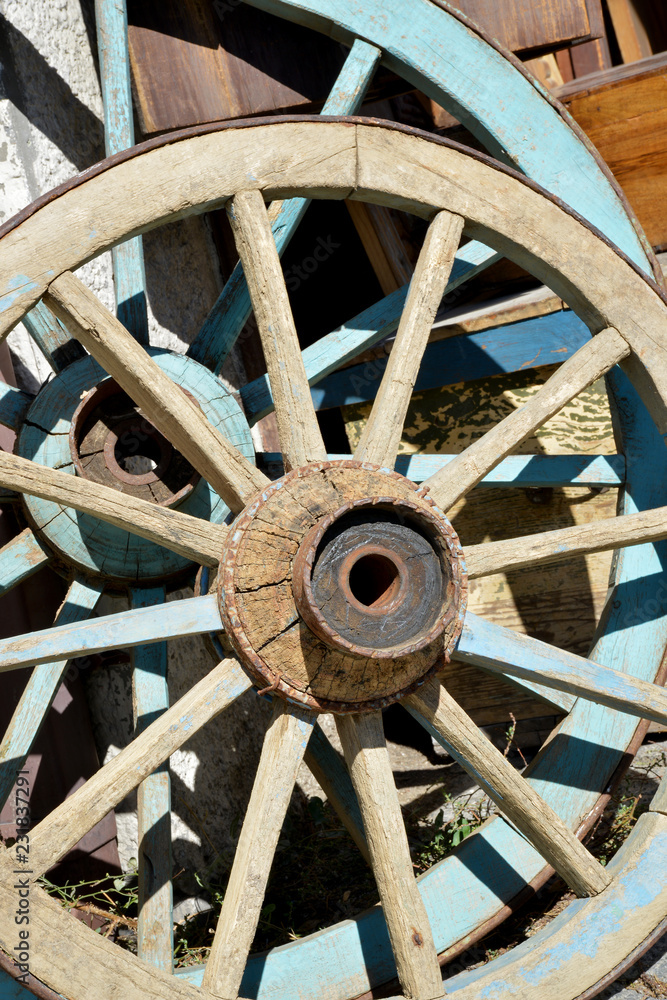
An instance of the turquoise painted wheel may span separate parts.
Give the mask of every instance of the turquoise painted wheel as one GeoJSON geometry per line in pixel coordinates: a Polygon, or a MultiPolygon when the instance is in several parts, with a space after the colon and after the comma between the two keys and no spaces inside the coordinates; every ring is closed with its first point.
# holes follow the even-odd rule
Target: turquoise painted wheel
{"type": "MultiPolygon", "coordinates": [[[[170,637],[224,631],[233,651],[170,709],[152,663],[139,659],[138,704],[154,718],[134,741],[29,833],[32,983],[74,1000],[98,997],[102,981],[109,996],[160,997],[207,995],[222,997],[293,997],[296,981],[303,996],[349,999],[398,976],[402,995],[429,1000],[444,995],[573,999],[592,988],[660,926],[666,915],[664,790],[608,869],[602,868],[579,842],[644,719],[667,720],[667,700],[658,674],[667,623],[653,607],[665,553],[666,319],[665,297],[637,266],[546,193],[492,160],[410,130],[362,120],[293,119],[179,133],[104,162],[9,222],[0,235],[2,334],[41,298],[91,356],[64,369],[80,397],[46,387],[34,402],[7,388],[0,403],[3,423],[21,428],[17,455],[0,455],[0,485],[23,494],[31,527],[1,554],[5,585],[25,577],[36,563],[54,560],[72,576],[70,593],[54,629],[0,642],[1,669],[33,666],[28,709],[24,699],[2,744],[1,760],[11,765],[8,788],[27,749],[25,715],[48,702],[69,657],[107,648],[142,647],[170,637]],[[33,882],[137,785],[148,831],[166,804],[163,764],[189,737],[253,685],[272,693],[274,708],[208,965],[172,976],[168,884],[147,885],[139,928],[141,958],[120,950],[72,918],[33,882]],[[325,454],[307,381],[310,356],[299,347],[264,202],[320,196],[396,205],[429,221],[428,231],[372,415],[353,460],[333,460],[325,454]],[[396,446],[435,311],[466,248],[458,249],[463,234],[525,266],[563,297],[590,334],[531,401],[420,484],[392,471],[396,446]],[[193,363],[142,348],[72,273],[87,259],[164,221],[225,204],[230,216],[266,354],[268,377],[252,390],[271,393],[287,474],[272,485],[248,459],[247,430],[231,402],[208,397],[208,373],[193,363]],[[520,441],[605,372],[612,382],[627,463],[618,517],[590,526],[472,547],[455,535],[446,516],[453,503],[504,462],[520,441]],[[372,865],[382,906],[262,956],[249,954],[268,874],[298,766],[307,752],[317,760],[343,820],[372,865]],[[500,813],[416,882],[382,733],[380,706],[401,701],[490,794],[500,813]],[[466,608],[466,581],[507,569],[616,548],[615,579],[589,660],[476,618],[466,608]],[[217,591],[189,600],[151,607],[144,589],[130,612],[88,621],[105,568],[87,566],[77,546],[56,545],[34,497],[74,524],[90,516],[217,572],[217,591]],[[448,655],[507,677],[567,712],[565,720],[523,777],[495,752],[436,678],[448,655]],[[439,966],[549,874],[551,865],[579,897],[530,942],[475,972],[442,983],[439,966]],[[151,469],[133,466],[119,441],[140,413],[151,469]],[[321,711],[334,713],[346,758],[346,769],[323,738],[316,720],[321,711]],[[427,562],[437,606],[412,603],[423,589],[415,572],[427,562]],[[145,480],[177,453],[191,466],[176,477],[145,480]],[[87,465],[86,440],[98,433],[109,462],[87,465]],[[186,506],[200,489],[218,515],[210,521],[186,506]],[[47,440],[51,434],[70,437],[71,462],[62,462],[47,440]],[[110,437],[99,410],[110,397],[118,402],[110,437]],[[151,483],[172,493],[150,502],[142,491],[151,483]],[[119,387],[105,396],[107,376],[119,387]]],[[[0,855],[0,874],[8,900],[27,853],[23,841],[0,855]]],[[[13,906],[0,908],[0,946],[10,956],[16,942],[13,906]]],[[[127,569],[114,563],[110,576],[116,581],[127,569]]]]}

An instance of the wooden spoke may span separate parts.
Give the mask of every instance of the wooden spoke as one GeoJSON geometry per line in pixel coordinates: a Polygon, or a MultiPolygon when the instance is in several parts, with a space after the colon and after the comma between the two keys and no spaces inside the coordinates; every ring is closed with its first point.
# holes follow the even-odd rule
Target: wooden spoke
{"type": "Polygon", "coordinates": [[[57,373],[61,372],[72,363],[85,357],[85,351],[78,341],[70,337],[64,327],[41,300],[24,316],[22,321],[32,339],[37,345],[53,370],[57,373]]]}
{"type": "Polygon", "coordinates": [[[134,534],[139,535],[197,562],[210,566],[218,564],[227,533],[225,525],[215,525],[201,519],[133,497],[92,481],[50,468],[9,453],[0,452],[0,481],[2,485],[22,493],[27,493],[94,516],[134,534]]]}
{"type": "MultiPolygon", "coordinates": [[[[17,705],[0,746],[0,809],[4,805],[16,780],[16,773],[22,768],[55,696],[67,667],[68,660],[63,659],[53,662],[43,663],[34,669],[17,705]]],[[[56,625],[68,625],[88,618],[94,609],[101,592],[101,584],[75,579],[69,589],[67,596],[56,617],[56,625]]]]}
{"type": "Polygon", "coordinates": [[[346,829],[366,860],[370,863],[370,858],[357,797],[350,779],[349,773],[339,755],[318,723],[314,728],[305,756],[305,761],[311,772],[321,786],[346,829]]]}
{"type": "Polygon", "coordinates": [[[532,399],[508,416],[435,475],[425,481],[434,500],[445,511],[474,486],[512,450],[533,433],[580,392],[630,353],[628,344],[615,329],[608,328],[595,336],[561,366],[532,399]]]}
{"type": "Polygon", "coordinates": [[[278,254],[263,197],[259,190],[238,193],[231,201],[228,213],[246,278],[261,339],[275,406],[280,440],[286,469],[296,468],[311,462],[326,459],[326,452],[317,421],[278,254]]]}
{"type": "Polygon", "coordinates": [[[33,397],[12,386],[0,381],[0,424],[13,430],[17,430],[20,425],[33,401],[33,397]]]}
{"type": "Polygon", "coordinates": [[[402,988],[407,998],[427,1000],[442,996],[444,991],[434,942],[425,907],[415,879],[403,819],[386,748],[380,712],[356,716],[338,716],[336,720],[347,763],[360,805],[375,877],[402,988]]]}
{"type": "Polygon", "coordinates": [[[213,594],[170,603],[158,608],[143,608],[98,618],[84,623],[63,625],[0,641],[0,672],[20,667],[117,648],[126,648],[166,639],[221,630],[222,624],[218,608],[217,595],[213,594]]]}
{"type": "MultiPolygon", "coordinates": [[[[251,300],[242,265],[238,263],[188,351],[187,355],[219,373],[251,313],[251,300]]],[[[381,57],[381,50],[361,39],[356,39],[321,111],[322,115],[351,115],[357,113],[381,57]]],[[[272,231],[278,253],[281,257],[311,202],[308,198],[293,198],[280,202],[273,202],[269,210],[272,231]]]]}
{"type": "Polygon", "coordinates": [[[271,866],[299,767],[315,722],[315,714],[276,699],[271,724],[266,734],[249,804],[247,809],[203,981],[202,988],[214,996],[234,1000],[238,995],[242,977],[259,918],[271,866]]]}
{"type": "Polygon", "coordinates": [[[70,272],[65,272],[51,283],[45,301],[76,338],[129,395],[158,429],[184,456],[211,485],[234,512],[240,511],[254,493],[263,488],[268,480],[210,424],[198,406],[176,386],[118,320],[107,311],[92,292],[70,272]]]}
{"type": "Polygon", "coordinates": [[[412,280],[396,338],[377,396],[354,457],[378,465],[392,467],[397,453],[409,404],[434,319],[448,281],[464,226],[464,219],[441,210],[435,217],[429,227],[412,280]]]}
{"type": "MultiPolygon", "coordinates": [[[[6,543],[0,550],[0,596],[4,594],[47,564],[51,559],[51,553],[30,528],[26,528],[16,536],[6,543]]],[[[0,452],[0,461],[5,454],[0,452]]]]}
{"type": "Polygon", "coordinates": [[[205,724],[231,704],[252,685],[236,659],[227,659],[220,663],[180,699],[34,828],[30,836],[31,867],[36,878],[55,864],[98,822],[141,782],[152,773],[205,724]]]}
{"type": "Polygon", "coordinates": [[[406,699],[405,705],[414,716],[442,739],[447,750],[482,786],[506,818],[510,820],[579,896],[591,896],[600,892],[611,882],[611,876],[590,854],[555,812],[480,731],[443,685],[434,679],[406,699]]]}
{"type": "MultiPolygon", "coordinates": [[[[137,809],[138,817],[138,906],[137,953],[140,958],[169,973],[173,967],[173,911],[171,821],[171,790],[168,760],[155,771],[146,777],[138,787],[137,809]]],[[[163,641],[133,649],[133,698],[136,734],[143,732],[153,720],[169,708],[169,695],[167,685],[167,644],[163,641]]],[[[150,589],[132,589],[129,596],[132,608],[152,608],[165,603],[166,595],[164,586],[150,589]]]]}
{"type": "Polygon", "coordinates": [[[475,578],[528,566],[570,558],[574,555],[581,555],[657,541],[667,537],[667,506],[639,513],[621,516],[587,524],[549,531],[519,538],[471,546],[466,549],[466,561],[469,577],[475,578]]]}
{"type": "MultiPolygon", "coordinates": [[[[351,361],[361,353],[396,331],[407,300],[409,284],[393,292],[304,350],[302,354],[309,385],[315,385],[332,372],[351,361]]],[[[471,241],[458,251],[445,292],[445,296],[501,258],[499,254],[482,244],[471,241]]],[[[241,395],[248,418],[251,424],[273,410],[273,399],[268,376],[262,376],[241,389],[241,395]]]]}
{"type": "Polygon", "coordinates": [[[548,644],[497,625],[468,612],[462,633],[454,656],[458,660],[475,664],[505,676],[513,676],[537,682],[541,685],[570,693],[634,716],[667,725],[667,691],[659,686],[554,647],[548,644]]]}

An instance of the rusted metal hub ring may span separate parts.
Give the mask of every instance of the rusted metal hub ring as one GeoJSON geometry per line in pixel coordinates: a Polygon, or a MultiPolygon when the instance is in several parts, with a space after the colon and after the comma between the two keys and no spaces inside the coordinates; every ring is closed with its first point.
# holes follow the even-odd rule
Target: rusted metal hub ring
{"type": "Polygon", "coordinates": [[[314,526],[304,537],[294,561],[292,585],[297,606],[304,622],[328,645],[356,655],[391,660],[426,647],[441,635],[458,611],[459,574],[452,571],[453,556],[439,518],[407,499],[380,497],[356,499],[345,504],[314,526]]]}

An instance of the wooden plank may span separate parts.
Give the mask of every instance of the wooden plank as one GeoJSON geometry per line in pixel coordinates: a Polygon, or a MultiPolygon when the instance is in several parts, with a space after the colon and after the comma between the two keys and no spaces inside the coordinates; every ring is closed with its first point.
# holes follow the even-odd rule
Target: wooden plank
{"type": "Polygon", "coordinates": [[[218,563],[226,535],[226,528],[128,495],[102,485],[59,470],[50,468],[17,456],[0,452],[0,481],[6,487],[85,512],[163,546],[198,562],[213,566],[218,563]]]}
{"type": "Polygon", "coordinates": [[[326,458],[326,451],[313,406],[306,373],[278,253],[272,233],[264,200],[260,191],[247,191],[234,196],[228,208],[228,214],[248,285],[261,340],[277,416],[278,431],[286,468],[291,469],[326,458]]]}
{"type": "MultiPolygon", "coordinates": [[[[240,262],[235,268],[193,342],[187,350],[188,355],[218,373],[227,358],[250,315],[251,300],[240,262]]],[[[356,38],[321,112],[328,115],[354,114],[358,111],[381,57],[380,49],[356,38]]],[[[298,226],[310,202],[304,198],[292,198],[270,208],[271,224],[278,254],[282,255],[298,226]]]]}
{"type": "Polygon", "coordinates": [[[158,608],[151,607],[128,611],[95,619],[84,623],[63,625],[0,641],[0,670],[5,670],[117,648],[124,648],[176,637],[222,630],[222,625],[217,604],[217,594],[170,603],[158,608]]]}
{"type": "MultiPolygon", "coordinates": [[[[518,486],[526,488],[577,486],[601,488],[621,486],[625,479],[625,457],[621,455],[565,454],[537,454],[533,455],[512,455],[505,458],[479,482],[479,486],[495,487],[502,486],[518,486]]],[[[394,467],[397,472],[416,483],[421,483],[456,458],[454,454],[419,454],[397,454],[394,467]]],[[[258,460],[269,472],[271,478],[279,478],[283,473],[280,453],[258,453],[258,460]]],[[[328,453],[329,461],[344,461],[353,458],[350,453],[328,453]]]]}
{"type": "Polygon", "coordinates": [[[607,329],[594,338],[558,369],[536,396],[502,421],[437,474],[426,481],[435,500],[445,511],[471,488],[511,450],[517,446],[580,392],[630,353],[627,343],[614,329],[607,329]]]}
{"type": "MultiPolygon", "coordinates": [[[[105,144],[107,157],[132,146],[135,142],[128,42],[127,10],[125,0],[95,0],[95,13],[105,127],[105,144]]],[[[142,237],[138,236],[112,249],[115,299],[118,319],[140,343],[148,344],[148,325],[146,287],[143,258],[142,237]]]]}
{"type": "Polygon", "coordinates": [[[444,747],[488,794],[508,820],[515,825],[579,896],[597,895],[609,885],[611,878],[567,827],[556,813],[518,773],[503,754],[476,728],[467,714],[437,680],[432,680],[406,699],[405,706],[412,715],[437,737],[444,747]]]}
{"type": "Polygon", "coordinates": [[[23,319],[23,323],[31,337],[40,349],[45,358],[57,374],[73,362],[85,356],[85,352],[79,343],[70,336],[60,322],[42,302],[38,302],[23,319]]]}
{"type": "Polygon", "coordinates": [[[26,528],[4,545],[0,551],[0,595],[5,593],[50,562],[53,555],[30,528],[26,528]]]}
{"type": "Polygon", "coordinates": [[[251,683],[235,659],[228,659],[221,662],[188,692],[54,810],[31,831],[31,859],[35,877],[45,872],[69,851],[87,831],[205,724],[231,704],[250,687],[251,683]]]}
{"type": "Polygon", "coordinates": [[[346,206],[350,214],[352,221],[384,295],[389,295],[410,280],[412,269],[408,260],[402,243],[387,209],[380,206],[365,205],[357,202],[347,201],[346,206]]]}
{"type": "Polygon", "coordinates": [[[406,834],[385,742],[380,712],[336,717],[337,727],[362,814],[375,878],[402,989],[406,997],[431,1000],[443,994],[442,979],[428,917],[416,883],[406,834]]]}
{"type": "Polygon", "coordinates": [[[567,653],[550,645],[493,624],[469,613],[466,620],[454,657],[498,672],[537,681],[543,685],[565,691],[636,717],[663,723],[667,720],[667,693],[663,688],[584,658],[567,653]]]}
{"type": "Polygon", "coordinates": [[[17,430],[33,401],[33,397],[18,389],[0,381],[0,424],[13,430],[17,430]]]}
{"type": "Polygon", "coordinates": [[[653,510],[600,521],[594,524],[570,527],[515,539],[470,546],[466,550],[466,565],[471,579],[546,562],[561,560],[577,554],[587,554],[654,542],[667,537],[667,506],[653,510]]]}
{"type": "Polygon", "coordinates": [[[667,218],[664,208],[667,191],[667,170],[665,166],[667,151],[665,106],[667,99],[667,56],[663,53],[629,66],[619,66],[572,83],[555,91],[604,158],[627,196],[653,247],[667,246],[667,218]]]}
{"type": "MultiPolygon", "coordinates": [[[[0,809],[4,805],[15,782],[17,772],[23,767],[32,746],[40,730],[66,671],[68,659],[44,663],[34,669],[17,705],[3,737],[0,749],[0,809]]],[[[86,619],[93,611],[101,593],[102,585],[75,579],[69,589],[67,596],[56,617],[55,625],[71,624],[86,619]]]]}
{"type": "Polygon", "coordinates": [[[458,7],[510,51],[524,53],[536,50],[561,48],[576,41],[588,40],[591,36],[591,27],[585,0],[560,0],[556,3],[540,0],[533,2],[518,0],[500,5],[492,0],[461,0],[458,7]]]}
{"type": "MultiPolygon", "coordinates": [[[[309,383],[315,385],[338,368],[351,361],[359,354],[394,332],[398,327],[408,293],[409,286],[405,285],[356,316],[343,325],[305,349],[302,353],[309,383]]],[[[499,255],[482,244],[472,241],[458,251],[449,282],[445,290],[445,295],[449,294],[462,284],[484,270],[498,259],[499,255]]],[[[262,376],[240,390],[246,412],[251,424],[273,410],[273,404],[268,376],[262,376]]],[[[376,374],[370,398],[374,398],[381,375],[376,374]]],[[[321,397],[314,395],[316,408],[321,408],[321,397]]]]}
{"type": "Polygon", "coordinates": [[[119,322],[101,304],[95,295],[70,272],[65,272],[50,284],[46,298],[47,304],[102,366],[144,411],[151,421],[206,479],[233,511],[241,510],[249,498],[266,484],[266,478],[208,422],[198,405],[182,392],[119,322]]]}
{"type": "Polygon", "coordinates": [[[275,699],[272,720],[266,734],[251,796],[246,812],[204,976],[203,989],[214,996],[225,999],[238,996],[244,969],[259,919],[269,875],[278,841],[297,776],[316,718],[314,714],[302,708],[286,704],[282,699],[275,699]]]}
{"type": "MultiPolygon", "coordinates": [[[[142,781],[137,790],[138,845],[138,902],[137,953],[139,958],[167,972],[173,971],[173,912],[171,814],[171,791],[169,765],[168,760],[142,781]]],[[[169,694],[167,684],[167,648],[166,641],[143,646],[132,651],[135,735],[144,731],[153,720],[163,714],[169,707],[169,694]]],[[[130,604],[133,609],[158,607],[166,602],[165,587],[130,590],[130,604]]]]}
{"type": "Polygon", "coordinates": [[[619,48],[624,62],[631,63],[651,55],[652,51],[646,32],[637,14],[633,0],[607,0],[607,4],[619,48]]]}
{"type": "Polygon", "coordinates": [[[433,322],[448,282],[464,226],[464,219],[442,211],[431,221],[418,261],[389,360],[371,413],[355,453],[355,459],[383,466],[392,466],[399,445],[406,415],[433,322]]]}

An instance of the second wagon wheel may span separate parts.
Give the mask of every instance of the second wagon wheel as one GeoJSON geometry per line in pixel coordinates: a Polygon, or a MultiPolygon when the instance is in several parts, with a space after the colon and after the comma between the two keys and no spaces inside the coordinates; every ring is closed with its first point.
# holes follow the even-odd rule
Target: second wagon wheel
{"type": "MultiPolygon", "coordinates": [[[[218,593],[2,641],[0,667],[5,670],[181,635],[224,630],[235,651],[30,832],[31,975],[69,1000],[119,996],[148,998],[203,995],[227,998],[300,996],[345,1000],[398,976],[402,995],[429,1000],[441,995],[574,998],[597,983],[661,924],[667,914],[666,823],[663,791],[607,870],[591,857],[575,835],[584,833],[642,718],[667,721],[667,696],[656,681],[655,659],[625,646],[638,621],[647,647],[664,647],[664,619],[644,614],[661,568],[662,546],[647,560],[646,545],[667,536],[663,499],[667,421],[667,304],[658,288],[594,231],[530,182],[480,155],[408,130],[370,121],[285,120],[172,135],[99,165],[11,220],[0,234],[4,334],[42,296],[97,363],[98,385],[89,387],[91,361],[86,357],[49,382],[28,411],[16,455],[0,454],[0,484],[23,493],[32,530],[26,542],[80,573],[85,556],[53,528],[99,519],[185,558],[218,569],[218,593]],[[117,948],[79,923],[34,883],[101,817],[252,684],[272,693],[274,709],[207,967],[174,977],[117,948]],[[326,461],[264,202],[293,196],[344,198],[394,205],[428,220],[429,228],[382,387],[353,462],[326,461]],[[241,422],[238,447],[222,435],[203,369],[163,352],[153,355],[135,342],[71,272],[86,260],[164,221],[226,204],[249,282],[267,361],[287,474],[272,485],[245,457],[241,422]],[[432,319],[463,233],[519,262],[560,294],[588,325],[593,336],[532,399],[419,488],[390,469],[432,319]],[[447,510],[532,432],[600,375],[613,370],[629,468],[620,516],[601,524],[467,548],[446,519],[447,510]],[[299,763],[316,728],[318,712],[335,713],[382,907],[266,954],[248,957],[273,856],[299,763]],[[104,393],[108,374],[142,410],[160,455],[175,448],[236,516],[228,527],[193,516],[174,506],[152,504],[114,489],[81,461],[61,462],[61,426],[70,422],[77,368],[88,391],[104,393]],[[467,579],[515,566],[619,547],[617,575],[592,659],[580,658],[484,621],[466,611],[467,579]],[[483,785],[502,813],[415,882],[378,710],[396,700],[404,704],[483,785]],[[436,679],[438,668],[449,655],[515,678],[569,712],[524,778],[492,748],[436,679]],[[442,984],[437,957],[452,955],[548,872],[549,863],[579,896],[543,933],[467,978],[442,984]],[[643,566],[632,562],[633,545],[641,545],[643,566]],[[174,382],[188,367],[187,393],[174,382]]],[[[28,866],[24,842],[1,854],[0,946],[10,956],[16,944],[13,899],[16,872],[28,866]]],[[[1,404],[6,422],[26,401],[6,390],[1,404]]],[[[7,760],[18,727],[14,722],[1,748],[7,760]]]]}

